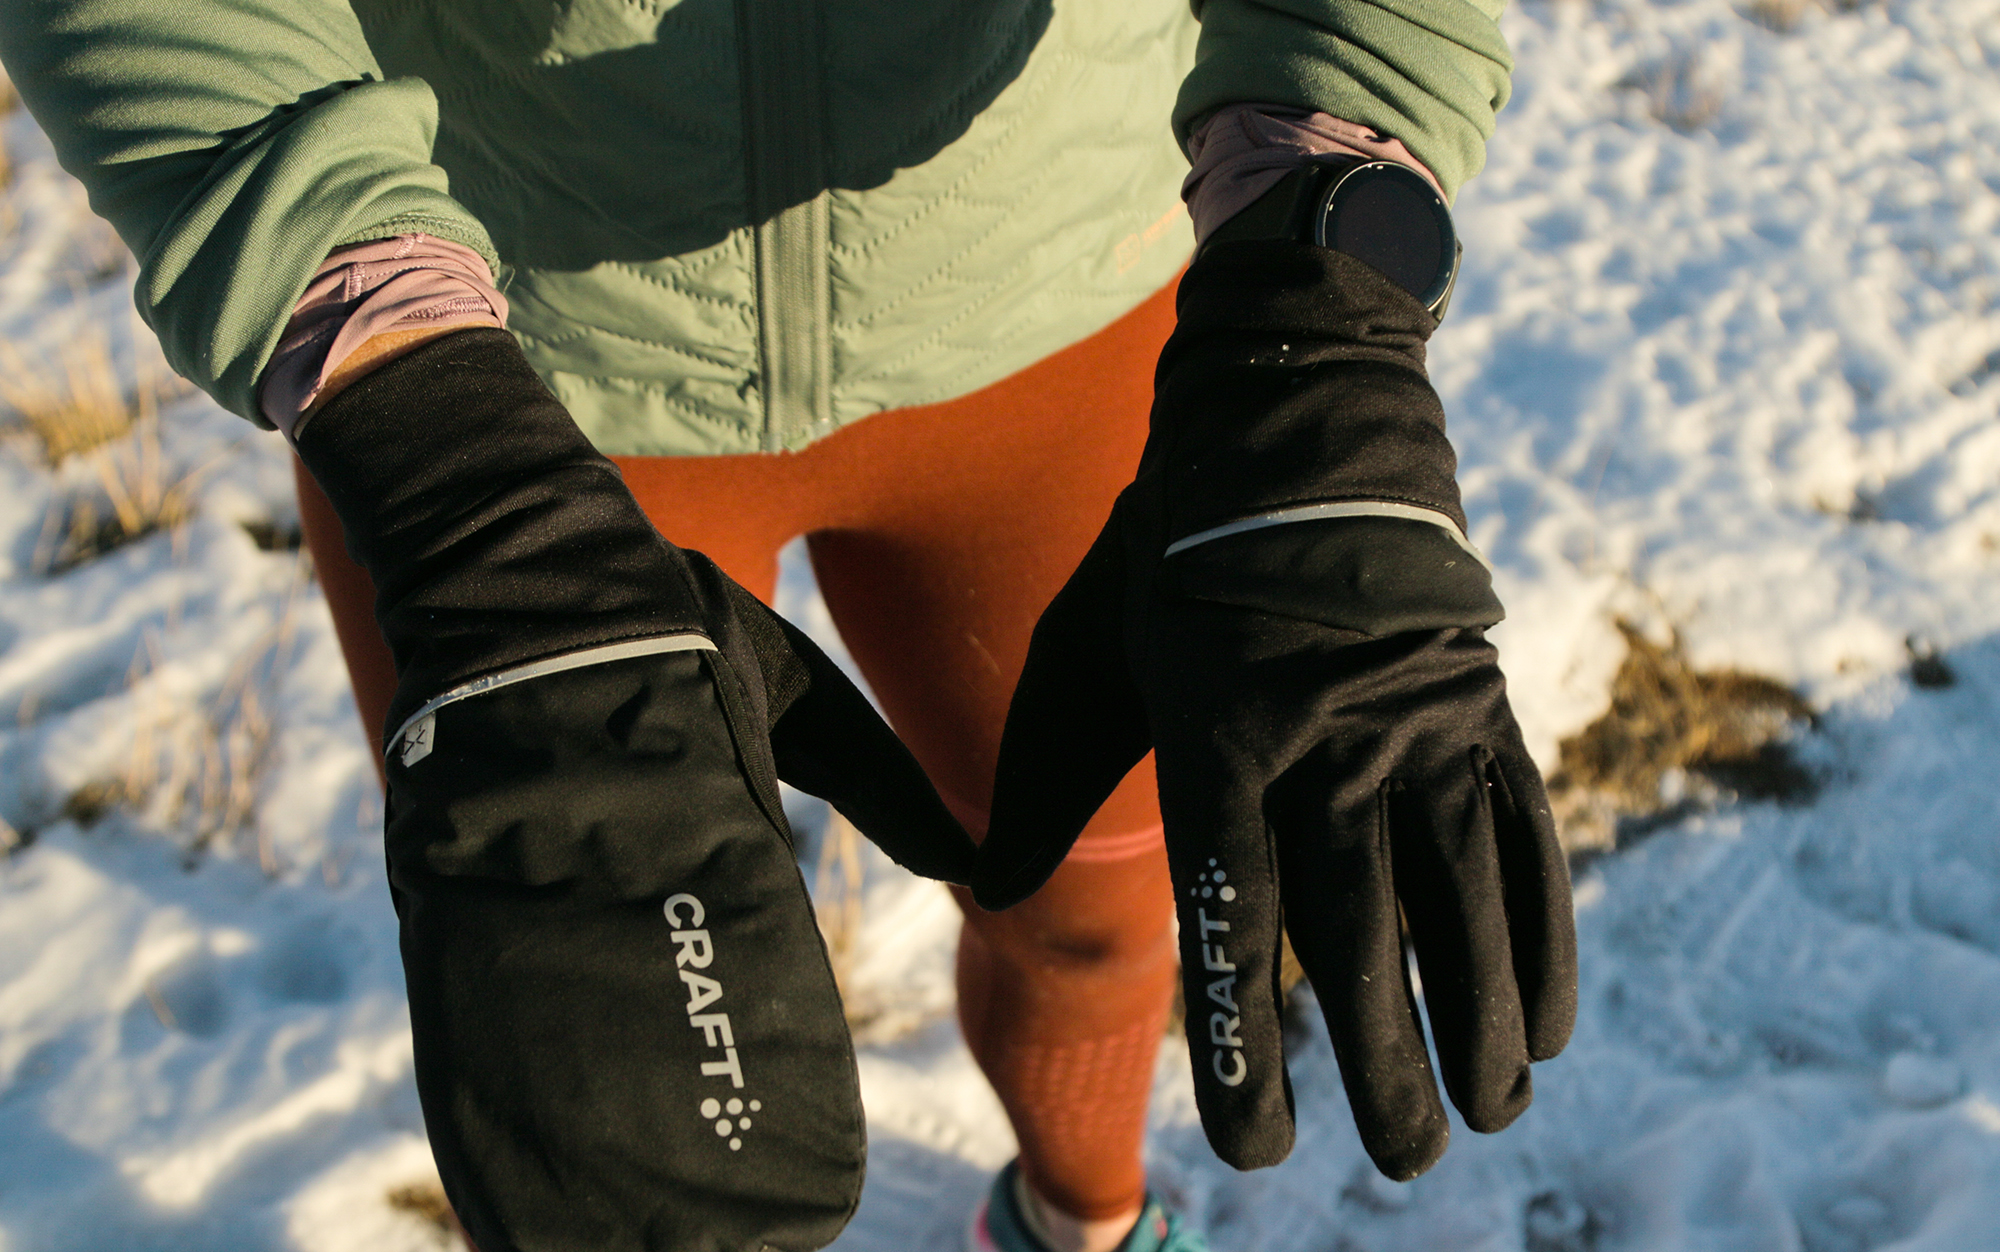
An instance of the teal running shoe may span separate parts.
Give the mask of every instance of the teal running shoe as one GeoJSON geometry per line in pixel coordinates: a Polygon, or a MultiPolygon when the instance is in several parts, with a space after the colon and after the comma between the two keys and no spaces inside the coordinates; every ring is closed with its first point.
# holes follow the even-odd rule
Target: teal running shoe
{"type": "MultiPolygon", "coordinates": [[[[1018,1165],[1012,1162],[997,1175],[987,1197],[973,1219],[968,1236],[968,1252],[1052,1252],[1032,1232],[1021,1211],[1017,1187],[1018,1165]]],[[[1132,1231],[1119,1246],[1116,1252],[1209,1252],[1208,1244],[1200,1235],[1185,1226],[1177,1215],[1170,1215],[1150,1192],[1132,1231]]]]}

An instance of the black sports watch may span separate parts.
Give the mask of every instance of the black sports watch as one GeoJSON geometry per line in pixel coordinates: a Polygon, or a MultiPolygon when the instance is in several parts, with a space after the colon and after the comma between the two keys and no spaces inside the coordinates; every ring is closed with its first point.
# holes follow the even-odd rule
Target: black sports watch
{"type": "Polygon", "coordinates": [[[1394,162],[1347,157],[1314,161],[1290,173],[1264,195],[1219,226],[1202,245],[1202,250],[1230,241],[1284,239],[1338,250],[1376,268],[1423,303],[1435,318],[1442,319],[1449,303],[1462,254],[1447,204],[1428,181],[1407,166],[1394,162]]]}

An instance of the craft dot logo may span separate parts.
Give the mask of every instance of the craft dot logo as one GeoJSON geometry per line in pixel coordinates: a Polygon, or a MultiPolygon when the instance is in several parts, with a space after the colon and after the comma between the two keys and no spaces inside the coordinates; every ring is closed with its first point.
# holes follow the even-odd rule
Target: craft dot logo
{"type": "Polygon", "coordinates": [[[731,1098],[726,1101],[711,1097],[703,1100],[699,1107],[701,1118],[713,1122],[716,1135],[727,1140],[730,1150],[737,1151],[742,1147],[741,1134],[752,1129],[753,1120],[748,1114],[761,1112],[763,1106],[760,1100],[753,1099],[746,1101],[740,1098],[731,1098]]]}
{"type": "MultiPolygon", "coordinates": [[[[1218,898],[1224,902],[1233,902],[1237,897],[1236,887],[1226,884],[1227,876],[1225,871],[1220,868],[1213,868],[1197,876],[1197,884],[1190,887],[1189,893],[1191,897],[1206,899],[1218,898]]],[[[1208,862],[1211,867],[1217,866],[1217,861],[1212,858],[1208,862]]]]}

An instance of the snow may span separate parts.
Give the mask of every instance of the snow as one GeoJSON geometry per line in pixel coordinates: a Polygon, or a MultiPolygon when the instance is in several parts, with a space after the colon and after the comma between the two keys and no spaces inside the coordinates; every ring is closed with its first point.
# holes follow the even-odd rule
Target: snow
{"type": "MultiPolygon", "coordinates": [[[[1452,421],[1475,539],[1495,561],[1510,620],[1495,632],[1537,757],[1600,713],[1622,649],[1615,618],[1680,633],[1697,664],[1755,670],[1797,687],[1824,715],[1798,748],[1823,785],[1808,806],[1732,804],[1695,812],[1590,867],[1578,880],[1583,1006],[1574,1043],[1536,1073],[1536,1105],[1503,1135],[1457,1134],[1443,1163],[1411,1185],[1380,1179],[1356,1143],[1324,1031],[1306,1011],[1291,1032],[1299,1147],[1282,1167],[1243,1176],[1217,1164],[1202,1140],[1179,1047],[1163,1050],[1148,1150],[1155,1184],[1223,1252],[1951,1251],[2000,1246],[2000,806],[1989,786],[2000,730],[2000,13],[1994,0],[1811,4],[1532,0],[1507,15],[1520,70],[1486,169],[1458,204],[1468,268],[1431,360],[1452,421]],[[1957,681],[1913,686],[1911,657],[1935,649],[1957,681]]],[[[97,481],[84,458],[51,470],[25,435],[0,441],[0,821],[0,1075],[0,1249],[409,1250],[443,1248],[442,1235],[385,1197],[432,1176],[411,1080],[407,1020],[379,849],[380,804],[324,606],[292,551],[260,549],[241,523],[296,527],[284,447],[195,397],[161,388],[158,352],[130,313],[128,272],[29,118],[4,123],[15,176],[0,198],[0,341],[33,362],[100,334],[126,384],[163,390],[162,463],[194,474],[192,521],[48,576],[51,509],[97,481]],[[133,776],[153,780],[152,803],[89,813],[78,791],[133,776]]],[[[872,856],[845,976],[864,1017],[861,1063],[873,1144],[869,1185],[843,1252],[951,1247],[1012,1136],[950,1021],[951,903],[872,856]]],[[[826,615],[794,550],[780,606],[825,636],[826,615]]]]}

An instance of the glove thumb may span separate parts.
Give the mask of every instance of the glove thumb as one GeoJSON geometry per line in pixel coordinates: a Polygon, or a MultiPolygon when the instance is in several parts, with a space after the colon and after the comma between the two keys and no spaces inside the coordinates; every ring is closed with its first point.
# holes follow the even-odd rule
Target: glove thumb
{"type": "Polygon", "coordinates": [[[778,778],[831,804],[898,864],[922,876],[958,884],[971,882],[975,847],[959,821],[950,813],[918,762],[860,690],[808,636],[716,571],[712,576],[728,600],[762,675],[773,762],[778,778]]]}
{"type": "Polygon", "coordinates": [[[1024,672],[1011,702],[999,752],[991,825],[978,854],[972,886],[975,899],[984,909],[1004,909],[1034,893],[1058,867],[1089,820],[1152,745],[1140,698],[1131,680],[1123,650],[1121,609],[1125,568],[1116,514],[1040,619],[1032,635],[1024,672]]]}

